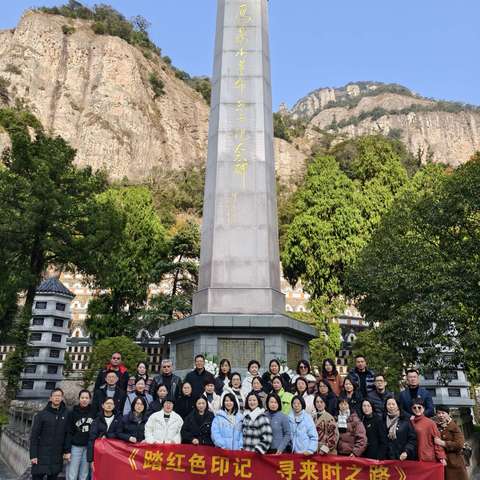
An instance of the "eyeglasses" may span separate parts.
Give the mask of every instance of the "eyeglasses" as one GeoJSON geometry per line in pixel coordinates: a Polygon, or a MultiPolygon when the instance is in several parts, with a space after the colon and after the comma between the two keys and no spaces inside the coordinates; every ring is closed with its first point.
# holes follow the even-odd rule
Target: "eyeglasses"
{"type": "Polygon", "coordinates": [[[299,368],[302,369],[306,369],[309,368],[305,365],[300,365],[299,368]]]}
{"type": "Polygon", "coordinates": [[[121,357],[112,357],[112,360],[121,360],[121,357]]]}
{"type": "Polygon", "coordinates": [[[419,405],[415,405],[411,407],[413,411],[414,410],[421,410],[423,407],[419,405]]]}

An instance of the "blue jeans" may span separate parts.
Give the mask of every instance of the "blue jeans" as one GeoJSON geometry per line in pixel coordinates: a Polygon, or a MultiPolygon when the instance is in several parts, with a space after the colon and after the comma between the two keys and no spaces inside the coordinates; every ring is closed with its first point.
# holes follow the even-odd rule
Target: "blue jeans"
{"type": "Polygon", "coordinates": [[[87,446],[83,447],[77,446],[72,445],[71,452],[71,459],[67,467],[66,476],[66,480],[87,480],[89,473],[89,465],[87,461],[87,446]]]}

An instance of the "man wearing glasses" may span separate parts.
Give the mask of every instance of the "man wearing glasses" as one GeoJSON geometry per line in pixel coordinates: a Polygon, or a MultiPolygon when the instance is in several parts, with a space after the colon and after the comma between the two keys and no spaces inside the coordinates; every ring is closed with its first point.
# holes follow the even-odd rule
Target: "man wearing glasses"
{"type": "Polygon", "coordinates": [[[395,397],[394,396],[393,392],[386,390],[387,383],[383,374],[376,374],[375,376],[374,383],[375,387],[373,391],[368,392],[368,399],[374,407],[375,415],[383,418],[386,403],[387,399],[395,397]]]}
{"type": "Polygon", "coordinates": [[[182,383],[181,378],[173,373],[173,362],[169,359],[163,359],[161,363],[161,373],[155,377],[152,386],[151,390],[155,401],[157,398],[157,391],[159,386],[163,385],[167,388],[168,392],[168,396],[173,400],[178,397],[181,390],[182,383]]]}
{"type": "Polygon", "coordinates": [[[117,374],[118,378],[117,386],[122,390],[126,392],[128,383],[129,375],[128,370],[122,362],[122,357],[120,352],[114,352],[111,357],[110,361],[105,368],[100,370],[97,377],[95,384],[95,390],[99,389],[103,385],[106,383],[106,376],[109,371],[113,371],[117,374]]]}

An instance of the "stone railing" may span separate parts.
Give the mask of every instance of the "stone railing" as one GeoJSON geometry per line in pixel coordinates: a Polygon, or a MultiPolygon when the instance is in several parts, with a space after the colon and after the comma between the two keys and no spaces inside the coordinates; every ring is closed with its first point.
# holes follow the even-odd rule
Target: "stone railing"
{"type": "Polygon", "coordinates": [[[17,444],[25,449],[29,449],[29,438],[34,415],[45,407],[45,402],[22,401],[16,400],[11,402],[9,410],[9,423],[4,427],[3,432],[17,444]]]}

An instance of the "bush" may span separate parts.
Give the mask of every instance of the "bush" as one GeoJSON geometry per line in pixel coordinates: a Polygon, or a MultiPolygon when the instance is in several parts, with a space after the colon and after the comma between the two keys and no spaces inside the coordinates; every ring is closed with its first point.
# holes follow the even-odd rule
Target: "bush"
{"type": "Polygon", "coordinates": [[[96,343],[93,348],[92,353],[89,359],[89,367],[84,376],[84,380],[85,386],[89,386],[91,382],[95,379],[97,372],[104,367],[109,361],[113,352],[120,352],[122,355],[122,360],[124,364],[130,372],[135,372],[138,362],[147,360],[147,356],[140,346],[127,337],[121,336],[107,338],[96,343]]]}
{"type": "Polygon", "coordinates": [[[62,26],[62,32],[66,35],[70,35],[74,33],[75,32],[75,28],[72,26],[70,26],[65,24],[63,25],[62,26]]]}
{"type": "Polygon", "coordinates": [[[157,98],[165,94],[164,86],[165,86],[163,80],[161,80],[156,72],[151,72],[149,75],[149,81],[152,89],[154,93],[154,98],[157,98]]]}
{"type": "Polygon", "coordinates": [[[7,72],[17,75],[21,75],[21,70],[15,65],[10,63],[6,65],[5,70],[7,72]]]}

